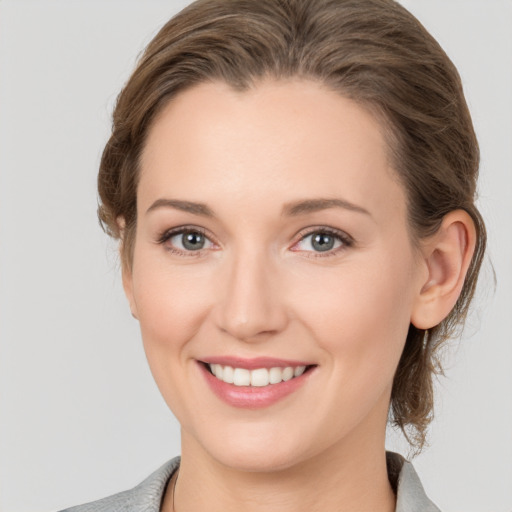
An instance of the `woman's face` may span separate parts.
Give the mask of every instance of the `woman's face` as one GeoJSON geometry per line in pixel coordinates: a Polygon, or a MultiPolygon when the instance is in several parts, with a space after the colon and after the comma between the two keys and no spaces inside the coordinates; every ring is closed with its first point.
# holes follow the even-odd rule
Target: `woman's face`
{"type": "Polygon", "coordinates": [[[405,193],[389,164],[381,128],[375,118],[355,103],[310,81],[266,81],[245,92],[236,92],[223,83],[201,84],[180,94],[161,112],[150,132],[142,159],[138,199],[138,219],[132,271],[125,270],[124,280],[133,313],[139,320],[148,361],[161,393],[182,425],[183,449],[206,455],[228,466],[249,470],[284,468],[335,451],[359,450],[373,443],[383,443],[393,375],[399,361],[418,294],[425,279],[425,267],[412,246],[407,229],[405,193]]]}

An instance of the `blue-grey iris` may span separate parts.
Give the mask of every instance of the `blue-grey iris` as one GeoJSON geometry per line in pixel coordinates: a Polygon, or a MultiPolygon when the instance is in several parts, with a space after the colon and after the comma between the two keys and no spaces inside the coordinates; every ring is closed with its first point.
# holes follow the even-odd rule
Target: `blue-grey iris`
{"type": "Polygon", "coordinates": [[[330,250],[334,247],[335,239],[332,235],[325,233],[317,233],[312,236],[312,245],[314,249],[321,252],[330,250]]]}
{"type": "Polygon", "coordinates": [[[191,232],[182,234],[182,243],[184,248],[188,250],[199,250],[203,248],[205,244],[205,239],[204,235],[198,232],[191,232]]]}

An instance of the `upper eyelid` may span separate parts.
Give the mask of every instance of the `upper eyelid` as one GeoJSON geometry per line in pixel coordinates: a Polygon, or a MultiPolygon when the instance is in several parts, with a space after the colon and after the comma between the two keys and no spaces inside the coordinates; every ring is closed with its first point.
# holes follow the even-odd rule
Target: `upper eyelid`
{"type": "Polygon", "coordinates": [[[183,233],[192,232],[196,232],[200,233],[214,243],[214,237],[204,228],[198,226],[192,225],[185,225],[167,229],[160,233],[157,237],[157,241],[161,242],[167,240],[172,237],[183,233]]]}
{"type": "Polygon", "coordinates": [[[208,234],[207,230],[198,226],[185,225],[165,230],[156,238],[156,243],[163,246],[165,250],[178,255],[189,258],[192,257],[200,257],[206,251],[212,250],[212,247],[195,250],[186,250],[178,248],[174,246],[169,247],[165,247],[168,241],[175,236],[189,232],[197,232],[204,236],[213,246],[217,245],[215,241],[208,234]]]}
{"type": "Polygon", "coordinates": [[[337,236],[342,240],[346,242],[354,243],[354,238],[344,231],[339,229],[326,226],[314,226],[306,228],[299,231],[297,235],[297,239],[296,243],[306,237],[315,233],[327,233],[332,235],[337,236]]]}
{"type": "Polygon", "coordinates": [[[291,251],[299,253],[303,253],[303,257],[310,259],[334,258],[338,256],[354,246],[354,239],[344,231],[326,226],[318,226],[320,227],[309,228],[309,230],[302,230],[299,234],[299,238],[292,246],[291,251]],[[316,233],[326,233],[339,239],[341,245],[337,247],[324,251],[292,249],[308,237],[316,233]]]}

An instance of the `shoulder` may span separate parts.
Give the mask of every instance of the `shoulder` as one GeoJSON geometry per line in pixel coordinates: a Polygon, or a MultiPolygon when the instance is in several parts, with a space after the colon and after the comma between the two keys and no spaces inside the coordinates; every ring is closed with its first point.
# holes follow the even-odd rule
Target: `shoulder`
{"type": "Polygon", "coordinates": [[[176,457],[165,464],[153,473],[141,483],[132,489],[92,502],[66,509],[60,512],[159,512],[162,499],[168,482],[175,470],[179,467],[180,457],[176,457]]]}
{"type": "Polygon", "coordinates": [[[391,484],[395,489],[397,496],[396,512],[440,512],[439,508],[428,498],[426,494],[419,478],[412,464],[400,455],[392,452],[387,452],[387,460],[388,472],[391,484]]]}

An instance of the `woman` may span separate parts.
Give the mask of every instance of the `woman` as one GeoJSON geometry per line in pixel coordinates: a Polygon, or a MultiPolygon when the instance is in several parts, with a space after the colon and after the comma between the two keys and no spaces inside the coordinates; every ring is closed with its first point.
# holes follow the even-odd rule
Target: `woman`
{"type": "Polygon", "coordinates": [[[463,321],[475,288],[486,240],[484,224],[474,203],[478,165],[478,147],[456,69],[432,37],[406,10],[391,1],[207,0],[194,3],[168,22],[151,42],[118,99],[111,137],[105,148],[99,172],[100,218],[107,232],[120,240],[123,282],[133,317],[138,319],[149,364],[162,395],[182,426],[182,459],[173,459],[137,488],[72,510],[154,510],[170,511],[229,510],[326,510],[419,511],[438,510],[425,494],[411,464],[398,455],[384,452],[387,419],[402,429],[414,449],[421,450],[432,415],[432,378],[440,368],[436,351],[463,321]]]}

